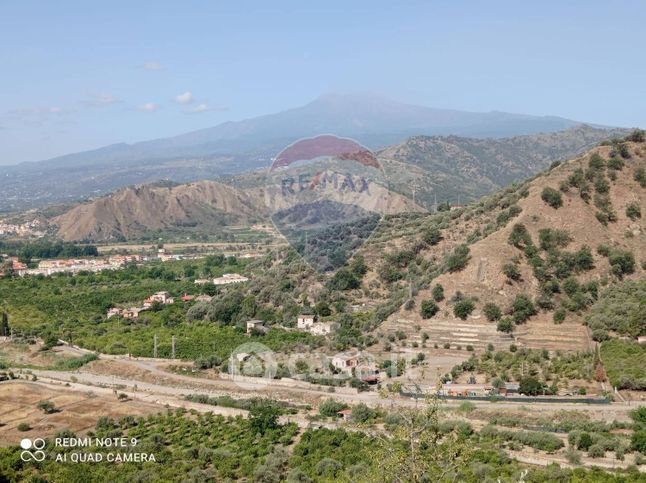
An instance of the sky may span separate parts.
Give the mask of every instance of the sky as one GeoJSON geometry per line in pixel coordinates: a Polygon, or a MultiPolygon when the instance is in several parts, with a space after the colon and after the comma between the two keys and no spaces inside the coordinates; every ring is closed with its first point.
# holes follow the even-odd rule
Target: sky
{"type": "Polygon", "coordinates": [[[502,111],[538,115],[555,115],[587,122],[624,127],[646,127],[646,64],[643,59],[646,1],[543,1],[539,2],[438,0],[401,2],[369,0],[311,2],[295,1],[138,1],[0,0],[0,165],[39,160],[119,142],[131,142],[164,137],[303,105],[324,93],[365,91],[412,104],[472,111],[502,111]]]}

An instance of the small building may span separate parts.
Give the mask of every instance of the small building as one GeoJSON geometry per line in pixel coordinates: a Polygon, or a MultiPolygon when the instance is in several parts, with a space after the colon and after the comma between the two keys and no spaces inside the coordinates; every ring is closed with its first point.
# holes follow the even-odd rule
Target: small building
{"type": "Polygon", "coordinates": [[[310,330],[312,326],[313,326],[315,321],[315,317],[312,315],[302,314],[297,316],[297,328],[303,330],[310,330]]]}
{"type": "Polygon", "coordinates": [[[143,304],[145,308],[152,307],[153,303],[158,302],[165,305],[174,303],[174,298],[170,296],[170,293],[165,291],[157,292],[146,299],[145,299],[143,304]]]}
{"type": "Polygon", "coordinates": [[[442,396],[463,397],[485,397],[491,395],[493,391],[493,386],[486,384],[461,384],[447,383],[437,392],[442,396]]]}
{"type": "Polygon", "coordinates": [[[250,320],[246,322],[246,334],[250,334],[254,331],[262,331],[264,332],[266,328],[264,326],[264,321],[260,320],[250,320]]]}
{"type": "Polygon", "coordinates": [[[107,317],[108,319],[114,316],[118,316],[122,314],[122,309],[114,307],[107,310],[107,317]]]}
{"type": "Polygon", "coordinates": [[[351,421],[352,417],[352,409],[348,408],[346,408],[337,412],[337,415],[342,418],[345,422],[347,422],[351,421]]]}
{"type": "Polygon", "coordinates": [[[518,394],[519,392],[520,384],[518,383],[512,383],[506,382],[503,387],[499,388],[499,393],[504,395],[513,394],[518,394]]]}
{"type": "Polygon", "coordinates": [[[353,369],[359,365],[359,353],[339,353],[332,357],[332,364],[335,369],[351,374],[353,369]]]}
{"type": "Polygon", "coordinates": [[[246,277],[239,274],[232,273],[228,273],[220,277],[213,279],[213,285],[223,285],[240,283],[245,282],[250,280],[246,277]]]}
{"type": "Polygon", "coordinates": [[[646,336],[638,336],[637,338],[637,342],[640,344],[646,344],[646,336]]]}
{"type": "Polygon", "coordinates": [[[207,302],[211,301],[213,297],[205,294],[204,294],[197,296],[195,299],[196,302],[207,302]]]}
{"type": "Polygon", "coordinates": [[[205,285],[210,283],[212,282],[208,279],[197,279],[193,282],[197,285],[205,285]]]}
{"type": "Polygon", "coordinates": [[[144,310],[143,308],[131,307],[132,308],[125,309],[121,312],[121,316],[126,319],[136,319],[139,317],[139,313],[144,310]]]}
{"type": "Polygon", "coordinates": [[[334,322],[325,322],[321,323],[315,323],[309,328],[310,332],[314,335],[326,335],[330,334],[338,328],[338,324],[334,322]]]}

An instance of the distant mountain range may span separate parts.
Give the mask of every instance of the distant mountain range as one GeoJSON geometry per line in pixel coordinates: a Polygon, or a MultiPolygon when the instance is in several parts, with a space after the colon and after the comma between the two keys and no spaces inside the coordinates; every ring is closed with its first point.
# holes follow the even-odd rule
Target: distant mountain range
{"type": "MultiPolygon", "coordinates": [[[[431,210],[436,202],[466,203],[516,181],[523,180],[545,169],[554,161],[575,157],[605,139],[625,135],[625,130],[608,130],[579,126],[561,132],[500,139],[478,139],[453,136],[445,137],[416,136],[377,152],[378,160],[384,168],[392,195],[389,208],[379,207],[378,212],[411,211],[415,205],[431,210]]],[[[266,180],[264,172],[251,172],[217,181],[204,181],[178,185],[171,183],[128,187],[89,202],[81,203],[50,220],[59,237],[68,240],[136,240],[158,231],[189,231],[210,234],[220,233],[226,225],[247,224],[251,219],[268,221],[263,192],[266,180]]],[[[306,214],[298,212],[296,217],[304,219],[306,214]]]]}
{"type": "Polygon", "coordinates": [[[265,167],[282,148],[300,138],[325,133],[353,138],[372,149],[379,149],[417,135],[435,136],[445,135],[493,138],[555,132],[579,125],[577,121],[551,116],[532,116],[499,112],[477,113],[432,108],[401,103],[369,95],[349,95],[331,94],[322,96],[307,105],[277,113],[235,122],[226,122],[214,127],[172,137],[130,144],[116,144],[90,151],[71,154],[43,161],[26,163],[0,168],[0,210],[18,210],[55,202],[68,202],[107,193],[124,186],[166,179],[183,182],[235,174],[265,167]]]}

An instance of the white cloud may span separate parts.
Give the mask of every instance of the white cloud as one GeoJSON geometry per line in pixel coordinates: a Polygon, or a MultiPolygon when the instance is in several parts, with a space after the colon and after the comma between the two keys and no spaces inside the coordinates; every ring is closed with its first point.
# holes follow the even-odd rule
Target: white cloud
{"type": "Polygon", "coordinates": [[[143,67],[145,70],[154,71],[162,70],[164,67],[159,62],[153,61],[149,61],[145,63],[144,62],[143,67]]]}
{"type": "Polygon", "coordinates": [[[180,94],[175,97],[175,101],[181,104],[189,104],[196,100],[195,99],[193,95],[190,91],[187,91],[181,94],[180,94]]]}
{"type": "Polygon", "coordinates": [[[185,109],[184,112],[191,114],[197,113],[214,112],[220,112],[225,111],[229,108],[225,107],[215,107],[211,106],[206,103],[201,103],[195,106],[185,109]]]}
{"type": "Polygon", "coordinates": [[[101,93],[92,95],[90,100],[81,101],[83,104],[89,107],[104,107],[118,103],[122,102],[120,99],[108,93],[101,93]]]}
{"type": "Polygon", "coordinates": [[[207,112],[211,110],[213,110],[205,103],[201,103],[193,107],[186,109],[185,112],[190,113],[200,113],[207,112]]]}
{"type": "Polygon", "coordinates": [[[137,110],[144,112],[154,112],[158,110],[160,105],[150,102],[137,106],[137,110]]]}

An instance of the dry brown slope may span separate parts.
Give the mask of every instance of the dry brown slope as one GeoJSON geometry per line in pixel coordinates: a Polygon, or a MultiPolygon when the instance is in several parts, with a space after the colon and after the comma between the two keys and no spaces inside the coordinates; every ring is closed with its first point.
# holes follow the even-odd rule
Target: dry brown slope
{"type": "Polygon", "coordinates": [[[52,219],[52,223],[58,226],[58,236],[65,240],[105,240],[136,237],[147,231],[187,225],[214,223],[226,216],[229,221],[262,215],[263,204],[259,197],[215,181],[200,181],[171,187],[152,185],[145,185],[125,188],[115,193],[75,207],[69,211],[52,219]]]}
{"type": "MultiPolygon", "coordinates": [[[[423,332],[429,333],[431,342],[450,343],[454,345],[472,345],[477,349],[491,342],[497,345],[507,344],[511,341],[495,331],[495,324],[487,321],[482,314],[482,305],[491,301],[506,309],[518,293],[525,293],[534,297],[538,295],[539,285],[521,251],[508,243],[508,238],[514,224],[521,223],[526,226],[535,244],[538,244],[538,231],[544,228],[567,230],[573,239],[566,250],[574,251],[586,244],[593,249],[595,268],[576,276],[580,281],[601,280],[609,276],[609,263],[595,251],[600,243],[633,251],[638,264],[632,278],[644,277],[644,272],[639,266],[646,258],[646,225],[645,216],[635,222],[626,217],[625,206],[635,201],[646,216],[646,191],[634,179],[635,169],[646,166],[643,143],[629,145],[633,155],[611,184],[609,196],[618,220],[605,226],[597,220],[594,202],[585,203],[576,190],[563,194],[563,206],[557,210],[549,206],[541,199],[542,190],[548,186],[558,189],[560,183],[579,167],[586,168],[591,152],[598,152],[605,158],[609,157],[610,147],[600,147],[537,178],[529,186],[529,195],[518,202],[522,213],[505,227],[470,246],[471,259],[461,272],[443,274],[432,282],[443,284],[448,300],[458,290],[466,295],[478,298],[476,311],[465,321],[455,318],[447,301],[440,303],[441,310],[433,319],[423,320],[417,310],[409,311],[401,310],[390,317],[383,326],[384,331],[405,330],[414,341],[423,332]],[[522,281],[509,284],[502,272],[502,266],[517,255],[521,257],[522,281]]],[[[563,324],[557,325],[552,321],[553,311],[546,311],[534,316],[525,324],[517,327],[514,335],[518,344],[530,347],[544,347],[550,349],[578,350],[587,348],[589,340],[581,317],[571,313],[563,324]]],[[[423,290],[415,298],[417,309],[423,300],[431,298],[430,290],[423,290]]]]}

